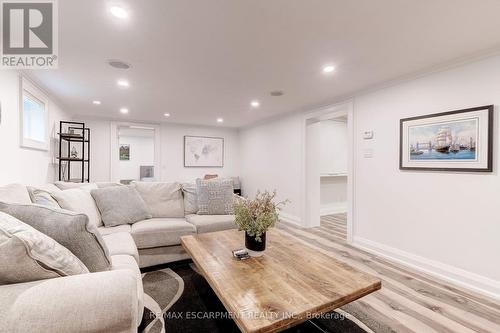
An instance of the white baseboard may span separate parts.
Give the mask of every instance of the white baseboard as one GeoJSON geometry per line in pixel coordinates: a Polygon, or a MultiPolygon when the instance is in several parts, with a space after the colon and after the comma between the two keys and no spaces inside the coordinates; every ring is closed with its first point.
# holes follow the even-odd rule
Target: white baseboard
{"type": "Polygon", "coordinates": [[[463,288],[469,289],[487,296],[500,300],[500,282],[496,280],[452,266],[445,264],[403,251],[392,247],[359,237],[354,237],[353,246],[396,262],[403,265],[452,283],[463,288]]]}
{"type": "Polygon", "coordinates": [[[291,224],[295,225],[299,227],[303,227],[301,223],[301,218],[294,215],[282,212],[279,213],[279,218],[284,221],[291,224]]]}
{"type": "Polygon", "coordinates": [[[334,214],[347,213],[347,202],[340,202],[342,203],[338,203],[327,205],[322,205],[320,209],[320,216],[330,215],[334,214]]]}

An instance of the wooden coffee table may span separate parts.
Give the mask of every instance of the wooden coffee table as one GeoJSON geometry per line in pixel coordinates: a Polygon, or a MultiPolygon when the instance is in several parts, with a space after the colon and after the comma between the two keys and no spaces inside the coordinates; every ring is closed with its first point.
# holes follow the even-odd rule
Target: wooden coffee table
{"type": "Polygon", "coordinates": [[[232,250],[244,247],[244,233],[233,230],[186,236],[182,236],[182,245],[191,256],[196,265],[233,318],[242,332],[277,332],[305,321],[316,315],[333,310],[381,288],[381,281],[375,277],[353,268],[339,260],[326,255],[278,230],[268,230],[266,253],[261,257],[239,261],[232,257],[232,250]]]}

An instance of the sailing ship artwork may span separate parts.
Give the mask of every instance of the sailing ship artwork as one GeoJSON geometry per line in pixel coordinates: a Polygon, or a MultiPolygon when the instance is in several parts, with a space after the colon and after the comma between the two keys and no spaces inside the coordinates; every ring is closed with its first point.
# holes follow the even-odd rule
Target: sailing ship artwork
{"type": "Polygon", "coordinates": [[[409,143],[410,141],[409,152],[410,160],[476,160],[476,146],[478,134],[478,119],[468,119],[464,120],[432,124],[409,127],[409,143]]]}
{"type": "Polygon", "coordinates": [[[408,118],[400,119],[400,144],[399,169],[404,170],[420,170],[462,172],[493,172],[494,118],[494,105],[485,106],[425,115],[408,118]]]}

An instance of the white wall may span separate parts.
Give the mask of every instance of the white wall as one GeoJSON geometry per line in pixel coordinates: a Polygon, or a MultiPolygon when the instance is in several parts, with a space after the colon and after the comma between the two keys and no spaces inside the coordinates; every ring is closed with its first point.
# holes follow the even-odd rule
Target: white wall
{"type": "MultiPolygon", "coordinates": [[[[161,140],[160,144],[161,156],[161,164],[160,179],[163,181],[186,181],[193,180],[208,173],[212,174],[215,173],[223,177],[239,176],[240,173],[239,164],[240,166],[238,130],[234,129],[215,127],[190,126],[173,124],[161,124],[161,140]],[[183,152],[184,150],[184,135],[190,135],[220,137],[224,137],[224,168],[184,168],[183,152]]],[[[85,122],[92,132],[91,167],[91,181],[110,181],[110,134],[111,122],[106,120],[93,119],[81,117],[77,117],[81,120],[85,122]]]]}
{"type": "MultiPolygon", "coordinates": [[[[354,170],[355,197],[354,208],[354,240],[357,245],[403,261],[434,274],[438,274],[459,283],[500,297],[500,268],[497,264],[500,252],[500,181],[497,158],[500,152],[498,141],[498,114],[495,115],[495,151],[494,172],[489,174],[401,171],[398,166],[399,150],[399,122],[401,118],[491,104],[496,104],[496,111],[500,102],[500,55],[424,77],[371,93],[354,97],[354,125],[355,135],[354,170]],[[375,130],[375,139],[367,141],[362,140],[362,133],[367,130],[375,130]],[[374,158],[363,158],[365,149],[373,149],[374,158]]],[[[300,194],[303,163],[300,152],[303,146],[303,124],[301,116],[297,114],[241,130],[242,165],[243,187],[252,194],[257,188],[277,188],[281,196],[291,198],[292,202],[284,212],[300,217],[303,198],[300,194]]]]}
{"type": "Polygon", "coordinates": [[[278,190],[278,199],[289,199],[290,203],[285,206],[283,211],[292,220],[299,223],[302,212],[302,198],[300,185],[303,174],[303,160],[302,155],[304,132],[302,125],[302,115],[295,114],[281,119],[272,121],[240,131],[240,150],[242,183],[243,195],[248,196],[254,196],[257,190],[278,190]]]}
{"type": "Polygon", "coordinates": [[[24,148],[20,148],[20,123],[19,100],[19,77],[17,71],[7,70],[1,70],[0,79],[0,95],[1,111],[0,138],[0,185],[15,182],[34,185],[40,185],[48,182],[52,182],[57,179],[57,161],[55,158],[58,153],[58,142],[56,139],[60,120],[68,120],[66,115],[52,98],[49,102],[49,126],[50,140],[49,151],[42,151],[24,148]]]}
{"type": "Polygon", "coordinates": [[[498,141],[498,106],[500,102],[500,56],[415,80],[410,82],[355,98],[356,155],[355,160],[355,237],[366,245],[380,248],[384,246],[410,253],[439,266],[441,263],[496,280],[500,280],[500,265],[496,264],[500,257],[500,181],[497,158],[500,152],[498,141]],[[400,171],[398,166],[399,148],[399,120],[402,118],[484,105],[495,104],[494,172],[487,174],[435,172],[400,171]],[[373,130],[375,134],[374,140],[361,140],[362,132],[366,130],[373,130]],[[363,158],[364,149],[373,149],[374,158],[363,158]]]}
{"type": "Polygon", "coordinates": [[[120,160],[118,166],[118,176],[120,180],[140,180],[140,166],[154,166],[154,137],[126,136],[119,135],[119,144],[128,144],[130,147],[130,160],[120,160]]]}
{"type": "Polygon", "coordinates": [[[217,174],[223,177],[232,177],[240,175],[240,157],[239,138],[237,130],[217,127],[206,127],[163,124],[161,128],[161,151],[162,179],[166,181],[183,180],[193,180],[207,174],[217,174]],[[184,135],[218,137],[224,138],[224,167],[220,168],[184,168],[184,135]]]}
{"type": "Polygon", "coordinates": [[[325,120],[320,122],[321,126],[321,169],[321,174],[332,173],[347,173],[347,169],[348,165],[347,160],[348,135],[347,130],[347,124],[345,121],[331,120],[325,120]]]}
{"type": "Polygon", "coordinates": [[[325,215],[339,213],[343,213],[347,211],[347,176],[335,177],[325,176],[325,174],[338,173],[347,174],[348,162],[348,141],[347,122],[336,120],[325,120],[320,122],[320,128],[321,136],[320,140],[321,162],[321,174],[323,175],[320,180],[320,209],[321,215],[325,215]]]}

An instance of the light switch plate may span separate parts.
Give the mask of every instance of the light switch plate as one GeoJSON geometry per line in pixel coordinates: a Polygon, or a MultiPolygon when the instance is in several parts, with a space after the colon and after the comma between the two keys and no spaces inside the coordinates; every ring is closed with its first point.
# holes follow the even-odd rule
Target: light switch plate
{"type": "Polygon", "coordinates": [[[363,134],[363,139],[367,140],[372,139],[373,139],[374,133],[373,131],[364,131],[363,134]]]}

